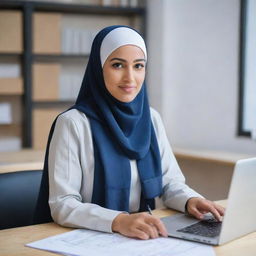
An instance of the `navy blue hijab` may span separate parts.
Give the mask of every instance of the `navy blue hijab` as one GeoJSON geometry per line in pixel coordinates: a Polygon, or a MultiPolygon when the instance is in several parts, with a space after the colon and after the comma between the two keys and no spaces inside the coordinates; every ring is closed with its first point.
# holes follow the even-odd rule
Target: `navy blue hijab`
{"type": "MultiPolygon", "coordinates": [[[[120,102],[110,94],[106,88],[104,81],[100,55],[100,50],[102,42],[107,34],[113,30],[122,26],[110,26],[100,31],[95,38],[93,42],[91,52],[78,97],[74,106],[69,109],[76,109],[84,113],[89,120],[91,128],[94,148],[94,159],[95,163],[94,172],[94,180],[92,198],[92,203],[111,209],[129,212],[129,201],[131,178],[130,160],[136,160],[142,189],[140,201],[140,211],[144,211],[148,205],[155,209],[154,198],[162,194],[162,175],[160,155],[157,141],[150,115],[150,110],[146,90],[146,86],[144,82],[140,91],[134,100],[128,103],[120,102]]],[[[48,159],[49,147],[57,117],[52,126],[49,136],[45,159],[44,170],[39,200],[48,201],[48,159]]],[[[39,209],[36,214],[41,214],[39,209]]]]}

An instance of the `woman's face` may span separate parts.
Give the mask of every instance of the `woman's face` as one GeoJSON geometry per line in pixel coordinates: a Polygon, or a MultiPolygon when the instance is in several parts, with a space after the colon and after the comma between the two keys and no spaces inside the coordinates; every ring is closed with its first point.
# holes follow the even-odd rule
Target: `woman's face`
{"type": "Polygon", "coordinates": [[[144,54],[142,50],[138,47],[133,45],[126,45],[121,47],[120,47],[111,53],[108,57],[103,66],[103,73],[105,84],[107,89],[113,97],[122,102],[130,102],[136,97],[140,90],[142,86],[145,76],[145,67],[146,63],[144,54]]]}

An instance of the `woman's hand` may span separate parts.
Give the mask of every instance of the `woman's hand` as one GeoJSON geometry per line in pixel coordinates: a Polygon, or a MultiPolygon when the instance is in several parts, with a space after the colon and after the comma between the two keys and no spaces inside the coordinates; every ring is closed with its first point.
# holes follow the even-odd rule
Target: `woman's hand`
{"type": "Polygon", "coordinates": [[[204,215],[205,214],[211,212],[213,215],[218,221],[222,221],[222,216],[224,216],[225,210],[225,208],[211,201],[202,198],[192,197],[194,198],[190,198],[187,202],[187,209],[188,213],[194,216],[199,219],[203,219],[204,215]]]}
{"type": "Polygon", "coordinates": [[[167,233],[166,229],[164,225],[160,219],[147,213],[138,213],[132,214],[120,213],[114,220],[112,224],[112,229],[114,232],[118,232],[123,235],[129,237],[137,238],[145,240],[151,238],[155,238],[159,237],[159,235],[166,237],[167,237],[167,233]]]}

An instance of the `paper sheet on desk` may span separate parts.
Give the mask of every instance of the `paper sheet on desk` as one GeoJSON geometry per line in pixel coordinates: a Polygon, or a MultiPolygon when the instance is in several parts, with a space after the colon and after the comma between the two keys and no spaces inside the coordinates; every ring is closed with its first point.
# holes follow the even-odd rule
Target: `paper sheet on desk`
{"type": "Polygon", "coordinates": [[[46,250],[66,255],[81,256],[121,256],[166,256],[215,256],[214,249],[210,246],[192,242],[184,241],[179,239],[169,238],[161,238],[146,240],[131,239],[117,234],[112,234],[82,229],[79,229],[62,234],[54,236],[41,240],[27,244],[27,246],[39,249],[46,250]]]}

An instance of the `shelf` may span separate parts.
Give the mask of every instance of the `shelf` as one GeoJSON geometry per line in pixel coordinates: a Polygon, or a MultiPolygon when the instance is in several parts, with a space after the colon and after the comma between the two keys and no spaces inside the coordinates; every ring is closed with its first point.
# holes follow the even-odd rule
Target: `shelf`
{"type": "Polygon", "coordinates": [[[65,100],[49,101],[34,101],[33,104],[34,108],[62,108],[69,107],[75,104],[75,99],[73,100],[65,100]]]}
{"type": "Polygon", "coordinates": [[[0,53],[0,57],[3,57],[6,58],[4,57],[9,58],[20,58],[24,55],[21,53],[0,53]]]}
{"type": "MultiPolygon", "coordinates": [[[[145,9],[141,7],[132,7],[126,6],[128,7],[110,6],[89,5],[77,4],[54,3],[26,1],[26,5],[30,5],[35,11],[52,12],[57,12],[77,14],[89,14],[96,15],[94,14],[105,15],[116,15],[121,16],[126,15],[124,16],[145,15],[145,9]]],[[[24,3],[20,1],[14,1],[2,0],[0,3],[0,8],[3,9],[19,9],[23,7],[24,3]]]]}
{"type": "Polygon", "coordinates": [[[124,15],[128,16],[133,15],[139,15],[144,14],[144,10],[143,8],[135,7],[137,8],[129,7],[105,6],[91,5],[74,4],[56,3],[37,2],[35,3],[33,2],[35,10],[38,11],[52,12],[56,12],[82,14],[90,14],[111,15],[120,15],[120,16],[124,15]]]}
{"type": "Polygon", "coordinates": [[[76,60],[84,60],[89,58],[89,55],[87,54],[60,54],[62,55],[54,54],[35,54],[34,57],[34,61],[40,61],[44,62],[49,61],[68,60],[69,61],[73,59],[76,60]]]}
{"type": "Polygon", "coordinates": [[[24,5],[21,1],[15,1],[4,0],[0,1],[0,9],[4,10],[8,9],[17,10],[22,9],[24,5]]]}

